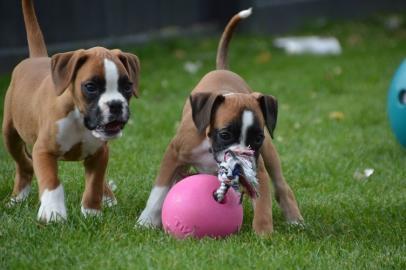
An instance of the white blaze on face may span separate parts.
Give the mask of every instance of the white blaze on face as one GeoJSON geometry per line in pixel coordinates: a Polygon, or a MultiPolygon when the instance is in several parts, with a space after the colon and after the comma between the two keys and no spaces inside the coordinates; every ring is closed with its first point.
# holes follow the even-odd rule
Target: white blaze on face
{"type": "Polygon", "coordinates": [[[106,84],[105,91],[100,97],[98,104],[103,116],[104,122],[107,123],[109,118],[110,112],[108,103],[112,101],[121,101],[123,108],[123,113],[126,113],[128,105],[127,101],[123,95],[119,91],[119,84],[118,86],[119,75],[118,70],[116,64],[112,61],[108,59],[104,59],[105,78],[106,84]]]}
{"type": "Polygon", "coordinates": [[[254,122],[254,117],[253,112],[245,110],[242,115],[241,135],[240,140],[240,145],[247,146],[245,143],[246,143],[247,135],[248,128],[252,126],[254,122]]]}

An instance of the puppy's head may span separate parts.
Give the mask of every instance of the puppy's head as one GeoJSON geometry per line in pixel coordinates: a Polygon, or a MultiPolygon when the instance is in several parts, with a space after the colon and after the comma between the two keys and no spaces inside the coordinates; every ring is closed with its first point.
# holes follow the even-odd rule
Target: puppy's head
{"type": "Polygon", "coordinates": [[[62,95],[68,88],[72,95],[75,105],[84,116],[84,124],[92,133],[96,137],[106,140],[120,137],[123,129],[129,118],[129,102],[132,96],[138,96],[138,78],[140,70],[140,66],[138,58],[133,54],[121,52],[120,50],[109,50],[100,47],[96,47],[86,50],[79,50],[71,52],[57,54],[52,57],[51,63],[52,77],[55,85],[56,95],[62,95]]]}
{"type": "Polygon", "coordinates": [[[199,133],[207,135],[210,139],[214,157],[217,161],[221,160],[227,150],[232,150],[236,147],[241,148],[250,148],[255,151],[256,158],[258,158],[260,149],[265,138],[264,129],[266,127],[272,136],[276,125],[277,115],[277,100],[272,96],[263,95],[258,93],[246,94],[235,93],[223,94],[199,93],[190,97],[190,102],[192,109],[193,120],[199,133]]]}

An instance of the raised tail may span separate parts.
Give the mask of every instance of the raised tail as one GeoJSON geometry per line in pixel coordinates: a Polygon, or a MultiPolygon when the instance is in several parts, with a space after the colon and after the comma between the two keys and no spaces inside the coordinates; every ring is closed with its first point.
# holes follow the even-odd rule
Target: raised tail
{"type": "Polygon", "coordinates": [[[248,8],[250,9],[243,10],[238,13],[239,14],[234,15],[227,25],[224,31],[220,40],[217,52],[216,64],[216,68],[219,69],[226,69],[228,68],[227,59],[229,40],[230,41],[235,28],[240,20],[249,17],[252,13],[252,8],[248,8]]]}
{"type": "Polygon", "coordinates": [[[46,46],[44,40],[43,35],[38,23],[34,8],[33,0],[22,0],[22,4],[23,14],[25,25],[29,50],[30,57],[47,57],[48,55],[46,46]]]}

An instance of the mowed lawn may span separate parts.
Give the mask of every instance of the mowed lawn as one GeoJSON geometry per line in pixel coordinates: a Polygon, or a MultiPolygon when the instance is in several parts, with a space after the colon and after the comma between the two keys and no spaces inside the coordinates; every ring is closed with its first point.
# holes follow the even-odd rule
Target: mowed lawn
{"type": "MultiPolygon", "coordinates": [[[[108,169],[108,178],[116,181],[118,205],[111,209],[104,209],[102,219],[84,219],[80,213],[80,203],[84,185],[84,171],[80,162],[60,162],[59,176],[65,188],[69,220],[63,224],[44,225],[35,221],[39,205],[37,183],[33,183],[33,191],[28,201],[13,209],[5,208],[13,187],[14,163],[3,147],[0,147],[0,269],[335,269],[406,269],[406,152],[395,140],[389,127],[386,110],[386,95],[391,78],[406,53],[406,29],[387,31],[382,18],[304,29],[300,34],[332,35],[338,37],[343,47],[343,54],[338,56],[289,56],[272,47],[272,37],[237,34],[231,43],[230,54],[230,67],[243,77],[254,90],[276,96],[280,102],[275,142],[281,158],[286,179],[294,190],[306,223],[304,228],[295,228],[286,224],[279,208],[274,201],[274,232],[271,238],[262,238],[255,235],[251,228],[253,212],[249,203],[245,201],[244,224],[240,233],[223,240],[176,240],[159,230],[134,228],[136,219],[144,207],[166,146],[175,132],[184,101],[201,76],[213,69],[218,38],[177,39],[163,42],[152,42],[129,50],[138,55],[142,61],[141,98],[131,100],[132,119],[121,139],[111,143],[111,154],[108,169]],[[355,180],[354,171],[373,168],[376,172],[366,180],[355,180]],[[202,65],[195,75],[185,71],[184,64],[189,61],[202,65]]],[[[1,110],[9,76],[1,76],[0,80],[1,110]]]]}

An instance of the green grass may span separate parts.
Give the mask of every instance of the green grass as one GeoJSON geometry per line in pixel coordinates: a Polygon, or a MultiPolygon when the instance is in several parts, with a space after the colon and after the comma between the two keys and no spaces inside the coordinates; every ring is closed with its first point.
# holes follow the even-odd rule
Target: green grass
{"type": "MultiPolygon", "coordinates": [[[[14,209],[4,207],[11,193],[14,174],[13,162],[4,149],[0,148],[0,269],[272,269],[348,269],[352,268],[385,269],[406,269],[406,153],[395,141],[389,127],[386,111],[386,96],[391,77],[402,59],[406,56],[406,29],[390,31],[384,29],[381,18],[366,21],[337,24],[304,30],[304,34],[337,35],[345,50],[341,56],[289,56],[271,47],[271,37],[236,35],[231,45],[230,60],[232,70],[240,74],[255,90],[274,95],[279,98],[280,108],[275,142],[280,154],[286,178],[295,192],[307,226],[302,229],[290,227],[285,223],[279,207],[274,203],[274,233],[271,239],[258,237],[251,231],[252,210],[246,202],[243,228],[239,234],[224,240],[174,240],[161,231],[134,228],[135,221],[144,206],[166,146],[174,134],[184,101],[201,76],[214,67],[217,38],[205,38],[193,40],[178,39],[162,42],[154,42],[130,50],[139,55],[142,62],[141,98],[132,102],[132,123],[126,127],[124,138],[112,142],[108,174],[118,185],[117,196],[119,203],[117,207],[105,210],[102,220],[86,220],[80,216],[80,202],[84,184],[83,166],[78,162],[61,162],[59,173],[65,188],[69,219],[65,224],[44,226],[35,220],[39,204],[37,183],[28,201],[14,209]],[[353,179],[354,170],[373,167],[376,171],[367,181],[353,179]],[[194,76],[185,72],[182,65],[187,60],[202,62],[202,67],[194,76]],[[330,119],[329,114],[334,111],[343,112],[344,118],[339,121],[330,119]]],[[[2,76],[0,80],[1,105],[10,76],[2,76]]]]}

